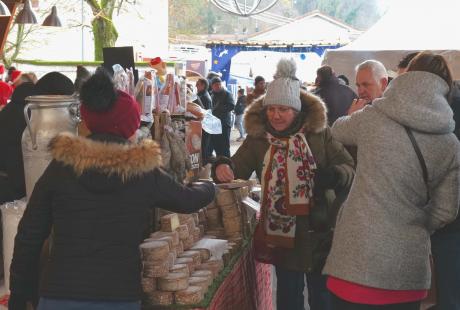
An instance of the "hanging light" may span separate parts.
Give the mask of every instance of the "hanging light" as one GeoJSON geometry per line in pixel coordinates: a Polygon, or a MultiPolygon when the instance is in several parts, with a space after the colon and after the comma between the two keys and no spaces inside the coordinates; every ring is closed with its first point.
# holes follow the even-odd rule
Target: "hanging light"
{"type": "Polygon", "coordinates": [[[0,0],[0,16],[11,16],[10,10],[9,9],[4,2],[0,0]]]}
{"type": "Polygon", "coordinates": [[[23,9],[17,14],[15,21],[15,23],[20,24],[37,24],[37,20],[36,16],[31,7],[30,0],[25,0],[23,9]]]}
{"type": "Polygon", "coordinates": [[[61,27],[62,25],[60,20],[57,14],[57,10],[56,6],[53,6],[51,12],[45,19],[42,25],[43,26],[61,27]]]}
{"type": "Polygon", "coordinates": [[[237,0],[210,0],[212,4],[213,4],[218,8],[223,11],[231,14],[243,17],[247,17],[259,14],[264,12],[272,8],[279,0],[271,0],[264,8],[260,7],[263,0],[253,0],[251,5],[248,4],[248,0],[244,0],[242,4],[237,0]]]}

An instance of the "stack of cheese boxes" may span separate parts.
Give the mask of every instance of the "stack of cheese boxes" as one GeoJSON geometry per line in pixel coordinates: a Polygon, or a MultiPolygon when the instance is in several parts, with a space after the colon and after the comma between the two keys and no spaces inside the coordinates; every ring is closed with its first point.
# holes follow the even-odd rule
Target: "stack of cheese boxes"
{"type": "Polygon", "coordinates": [[[142,285],[144,293],[144,303],[149,306],[179,304],[186,305],[199,303],[217,275],[223,269],[223,259],[213,259],[208,249],[191,249],[195,243],[203,237],[204,231],[204,225],[200,223],[200,218],[205,219],[203,215],[197,213],[189,215],[172,213],[161,217],[161,231],[151,234],[150,238],[145,240],[140,246],[143,263],[142,280],[142,285]]]}
{"type": "Polygon", "coordinates": [[[220,238],[224,238],[232,242],[239,244],[243,238],[249,236],[250,232],[250,219],[248,218],[246,210],[242,201],[244,198],[248,196],[249,190],[248,186],[243,186],[232,189],[220,189],[216,196],[215,201],[206,207],[206,215],[207,219],[206,234],[220,238]]]}

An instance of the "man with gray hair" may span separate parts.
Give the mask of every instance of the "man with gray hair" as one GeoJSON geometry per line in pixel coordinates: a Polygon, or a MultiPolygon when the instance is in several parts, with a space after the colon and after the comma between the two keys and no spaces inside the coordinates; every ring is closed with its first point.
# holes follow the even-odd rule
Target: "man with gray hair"
{"type": "Polygon", "coordinates": [[[363,62],[356,67],[356,85],[359,99],[354,100],[348,112],[350,114],[363,108],[368,104],[371,104],[374,99],[381,97],[388,84],[388,74],[383,64],[376,60],[368,60],[363,62]]]}

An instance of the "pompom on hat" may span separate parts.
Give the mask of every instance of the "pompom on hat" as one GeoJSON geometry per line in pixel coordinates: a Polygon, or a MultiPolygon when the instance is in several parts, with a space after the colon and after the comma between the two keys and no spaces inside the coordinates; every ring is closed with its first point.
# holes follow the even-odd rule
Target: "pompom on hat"
{"type": "Polygon", "coordinates": [[[273,105],[279,105],[289,107],[297,111],[301,111],[300,88],[301,84],[299,80],[296,76],[296,62],[292,59],[281,58],[277,65],[277,70],[274,76],[274,80],[269,83],[263,103],[264,106],[273,105]]]}

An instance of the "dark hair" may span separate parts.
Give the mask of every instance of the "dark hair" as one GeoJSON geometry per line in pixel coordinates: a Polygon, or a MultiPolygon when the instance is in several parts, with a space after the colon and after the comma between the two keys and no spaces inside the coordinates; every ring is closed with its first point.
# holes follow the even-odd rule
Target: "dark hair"
{"type": "Polygon", "coordinates": [[[341,74],[342,75],[337,76],[337,78],[342,80],[345,84],[346,85],[348,86],[349,84],[349,80],[345,75],[341,74]]]}
{"type": "Polygon", "coordinates": [[[256,76],[254,80],[254,85],[257,85],[259,82],[264,81],[265,81],[264,77],[260,76],[256,76]]]}
{"type": "Polygon", "coordinates": [[[413,52],[404,56],[400,61],[397,66],[400,69],[407,68],[410,62],[413,58],[419,54],[419,52],[413,52]]]}
{"type": "Polygon", "coordinates": [[[12,66],[11,65],[8,69],[7,74],[10,75],[12,74],[12,72],[17,70],[16,67],[12,66]]]}
{"type": "Polygon", "coordinates": [[[323,81],[330,80],[333,75],[334,74],[332,68],[329,66],[325,65],[317,69],[317,76],[320,77],[321,81],[323,81]]]}
{"type": "Polygon", "coordinates": [[[207,79],[210,80],[211,80],[215,77],[220,77],[219,73],[212,71],[210,71],[207,76],[207,79]]]}
{"type": "Polygon", "coordinates": [[[441,55],[437,55],[430,52],[421,52],[410,62],[408,66],[407,71],[423,71],[432,73],[437,75],[443,79],[448,84],[450,93],[453,83],[453,79],[451,71],[449,66],[445,58],[441,55]]]}
{"type": "Polygon", "coordinates": [[[74,81],[75,89],[78,93],[79,92],[81,88],[81,86],[91,75],[91,74],[85,67],[81,65],[77,65],[76,76],[75,83],[74,81]]]}
{"type": "Polygon", "coordinates": [[[209,87],[209,83],[207,79],[203,78],[199,78],[197,81],[197,83],[199,83],[205,86],[204,88],[207,89],[209,87]]]}
{"type": "Polygon", "coordinates": [[[82,84],[80,92],[80,100],[89,110],[94,111],[104,111],[109,109],[113,105],[117,98],[117,93],[112,79],[106,70],[98,69],[91,77],[82,84]]]}
{"type": "Polygon", "coordinates": [[[243,88],[239,88],[241,89],[238,89],[238,93],[241,94],[243,94],[244,96],[245,90],[243,88]]]}
{"type": "Polygon", "coordinates": [[[211,83],[211,85],[213,85],[217,83],[222,83],[222,81],[220,77],[216,76],[217,77],[212,78],[211,83]]]}

